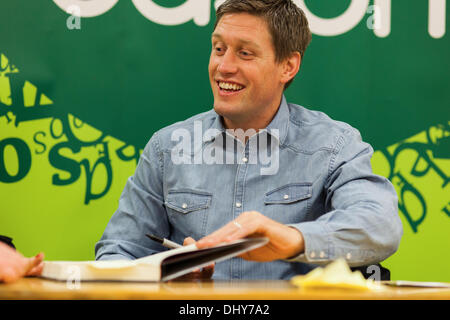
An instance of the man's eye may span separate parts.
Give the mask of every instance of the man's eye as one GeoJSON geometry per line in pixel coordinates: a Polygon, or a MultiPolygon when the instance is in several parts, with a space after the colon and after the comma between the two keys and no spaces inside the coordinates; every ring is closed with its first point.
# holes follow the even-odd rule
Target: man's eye
{"type": "Polygon", "coordinates": [[[241,55],[245,57],[247,57],[251,56],[251,53],[247,51],[241,51],[241,55]]]}

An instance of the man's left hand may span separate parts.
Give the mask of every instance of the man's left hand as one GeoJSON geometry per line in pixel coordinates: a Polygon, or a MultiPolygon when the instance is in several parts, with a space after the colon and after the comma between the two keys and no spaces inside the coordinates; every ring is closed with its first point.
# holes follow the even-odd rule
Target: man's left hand
{"type": "Polygon", "coordinates": [[[222,242],[229,242],[237,239],[249,237],[267,237],[270,241],[264,246],[253,250],[240,255],[241,258],[248,260],[263,262],[289,258],[296,256],[304,251],[304,240],[300,231],[294,228],[279,223],[255,211],[249,211],[243,213],[237,218],[218,230],[207,236],[199,240],[196,244],[198,248],[202,248],[211,247],[222,242]]]}

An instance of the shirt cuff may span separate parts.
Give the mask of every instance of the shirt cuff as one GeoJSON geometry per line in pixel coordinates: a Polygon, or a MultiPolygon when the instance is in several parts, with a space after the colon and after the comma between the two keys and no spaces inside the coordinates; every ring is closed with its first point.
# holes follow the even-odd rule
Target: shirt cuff
{"type": "Polygon", "coordinates": [[[313,221],[308,222],[304,222],[296,224],[289,224],[286,226],[292,227],[298,230],[302,233],[304,241],[304,252],[296,256],[283,260],[290,262],[299,262],[315,264],[319,265],[328,263],[333,259],[334,247],[329,239],[330,234],[325,226],[321,222],[313,221]]]}

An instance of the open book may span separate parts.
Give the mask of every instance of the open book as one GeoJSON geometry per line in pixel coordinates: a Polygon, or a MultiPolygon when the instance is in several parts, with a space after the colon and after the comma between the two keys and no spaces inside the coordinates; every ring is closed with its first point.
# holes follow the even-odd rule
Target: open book
{"type": "Polygon", "coordinates": [[[236,256],[264,245],[268,242],[268,238],[246,238],[227,243],[220,244],[210,248],[198,249],[195,244],[174,249],[155,254],[134,260],[92,261],[45,261],[41,277],[49,279],[64,281],[69,280],[92,281],[165,281],[173,279],[190,272],[197,268],[203,267],[215,262],[219,262],[236,256]]]}

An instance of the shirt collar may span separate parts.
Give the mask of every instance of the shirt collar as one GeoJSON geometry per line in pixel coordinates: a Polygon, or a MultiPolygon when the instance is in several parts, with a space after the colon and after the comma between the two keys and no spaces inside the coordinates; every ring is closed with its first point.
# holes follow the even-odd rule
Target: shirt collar
{"type": "MultiPolygon", "coordinates": [[[[289,108],[285,96],[283,95],[280,105],[275,115],[272,120],[269,124],[265,129],[270,134],[275,136],[279,141],[281,145],[284,141],[287,134],[289,122],[289,108]],[[277,132],[277,134],[273,133],[277,132]]],[[[218,130],[217,135],[222,134],[226,129],[223,124],[223,118],[219,115],[213,110],[216,116],[210,128],[218,130]]]]}
{"type": "Polygon", "coordinates": [[[278,130],[279,137],[277,137],[281,145],[284,141],[287,135],[290,114],[289,113],[289,108],[285,97],[283,94],[280,106],[277,111],[277,112],[272,120],[266,128],[269,134],[273,134],[273,130],[278,130]]]}

